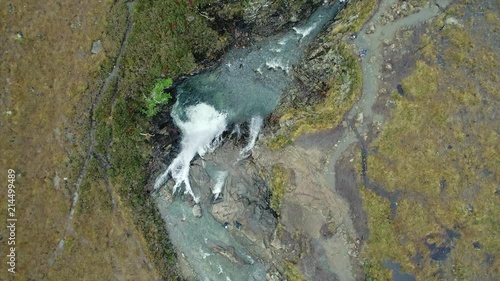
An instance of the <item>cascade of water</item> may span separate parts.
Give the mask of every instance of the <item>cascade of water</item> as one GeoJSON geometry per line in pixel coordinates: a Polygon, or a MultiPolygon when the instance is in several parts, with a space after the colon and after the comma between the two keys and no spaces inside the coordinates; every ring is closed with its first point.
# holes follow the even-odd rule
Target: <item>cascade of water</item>
{"type": "Polygon", "coordinates": [[[251,151],[255,144],[257,138],[260,132],[263,122],[263,118],[259,116],[255,116],[251,118],[249,129],[250,131],[249,141],[247,145],[240,151],[240,160],[245,158],[249,156],[249,152],[251,151]]]}
{"type": "Polygon", "coordinates": [[[153,190],[157,190],[166,180],[169,173],[175,182],[173,193],[183,182],[185,186],[185,193],[189,193],[197,203],[199,198],[195,196],[191,188],[189,180],[189,172],[190,162],[197,154],[203,156],[207,150],[211,150],[215,149],[214,144],[227,127],[226,114],[217,111],[211,106],[203,103],[188,107],[185,111],[187,120],[183,122],[176,111],[178,105],[174,106],[173,114],[174,122],[182,131],[181,151],[172,162],[164,173],[157,178],[154,185],[153,190]]]}
{"type": "Polygon", "coordinates": [[[232,130],[231,135],[236,134],[237,139],[240,139],[241,137],[241,133],[240,124],[236,124],[234,127],[233,132],[232,130]]]}
{"type": "Polygon", "coordinates": [[[293,29],[295,32],[303,37],[304,37],[308,36],[311,32],[312,31],[315,29],[317,24],[315,23],[314,22],[311,26],[307,26],[300,28],[294,27],[293,29]]]}
{"type": "Polygon", "coordinates": [[[216,173],[215,180],[215,184],[212,190],[212,195],[213,193],[214,197],[213,199],[216,200],[219,196],[221,192],[224,185],[226,179],[228,175],[228,172],[226,171],[219,171],[216,173]]]}

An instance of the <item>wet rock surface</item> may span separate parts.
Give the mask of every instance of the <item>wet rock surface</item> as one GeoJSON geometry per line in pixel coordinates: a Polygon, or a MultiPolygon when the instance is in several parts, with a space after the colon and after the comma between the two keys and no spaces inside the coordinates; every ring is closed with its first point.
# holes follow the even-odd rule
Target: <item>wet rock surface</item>
{"type": "Polygon", "coordinates": [[[237,2],[227,1],[222,1],[208,5],[203,7],[203,12],[215,23],[225,23],[226,26],[231,26],[241,32],[249,33],[253,36],[270,36],[288,29],[299,22],[305,19],[320,5],[325,1],[317,0],[291,0],[279,1],[257,0],[237,2]]]}

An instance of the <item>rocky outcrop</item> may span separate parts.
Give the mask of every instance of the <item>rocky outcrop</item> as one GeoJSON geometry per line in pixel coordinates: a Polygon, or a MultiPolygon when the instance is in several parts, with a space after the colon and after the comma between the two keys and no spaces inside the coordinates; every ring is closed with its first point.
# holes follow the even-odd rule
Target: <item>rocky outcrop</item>
{"type": "Polygon", "coordinates": [[[279,0],[275,1],[265,0],[249,0],[247,1],[222,1],[218,3],[212,3],[202,8],[204,14],[215,23],[221,23],[218,28],[227,28],[229,22],[230,24],[254,35],[265,36],[269,36],[290,28],[295,24],[307,18],[323,1],[319,0],[279,0]]]}

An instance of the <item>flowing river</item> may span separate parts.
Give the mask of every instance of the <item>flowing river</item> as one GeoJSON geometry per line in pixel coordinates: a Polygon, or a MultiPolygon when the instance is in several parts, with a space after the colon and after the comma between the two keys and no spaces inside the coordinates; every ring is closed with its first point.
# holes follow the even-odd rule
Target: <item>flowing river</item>
{"type": "MultiPolygon", "coordinates": [[[[233,49],[226,54],[219,66],[187,79],[177,87],[177,101],[173,108],[171,115],[182,133],[181,150],[165,171],[156,179],[154,186],[155,191],[167,184],[168,193],[181,190],[191,196],[196,204],[195,208],[208,209],[214,200],[218,199],[225,184],[230,181],[236,182],[236,178],[243,178],[241,161],[249,156],[257,138],[264,118],[274,110],[278,103],[281,95],[292,82],[291,67],[298,62],[307,46],[335,16],[344,5],[344,1],[319,7],[306,22],[281,35],[268,38],[249,47],[233,49]],[[248,124],[249,130],[247,144],[238,151],[225,153],[224,157],[217,157],[221,152],[216,150],[222,142],[222,134],[229,129],[239,136],[242,124],[248,124]],[[201,172],[193,172],[191,168],[193,160],[197,154],[203,158],[208,152],[213,152],[212,159],[201,160],[201,172]]],[[[156,200],[166,224],[171,240],[181,254],[181,260],[189,263],[196,276],[201,280],[265,280],[267,271],[272,261],[269,256],[255,248],[263,241],[252,241],[247,238],[227,230],[228,225],[223,225],[205,210],[202,217],[193,217],[193,209],[181,195],[166,200],[161,196],[156,200]]],[[[270,227],[275,227],[277,221],[270,216],[267,220],[270,227]]],[[[238,222],[233,222],[239,228],[238,222]]]]}

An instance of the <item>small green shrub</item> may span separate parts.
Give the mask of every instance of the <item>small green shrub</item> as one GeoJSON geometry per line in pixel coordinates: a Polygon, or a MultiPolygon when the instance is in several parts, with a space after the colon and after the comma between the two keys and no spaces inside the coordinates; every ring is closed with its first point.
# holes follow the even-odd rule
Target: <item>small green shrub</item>
{"type": "Polygon", "coordinates": [[[146,108],[145,113],[148,118],[151,118],[156,115],[159,111],[158,105],[162,103],[167,104],[171,97],[172,97],[170,93],[164,92],[165,89],[171,87],[173,81],[170,77],[166,79],[158,79],[156,82],[154,87],[150,93],[150,96],[146,98],[146,108]]]}

